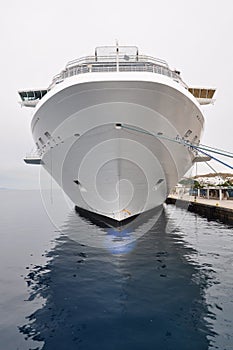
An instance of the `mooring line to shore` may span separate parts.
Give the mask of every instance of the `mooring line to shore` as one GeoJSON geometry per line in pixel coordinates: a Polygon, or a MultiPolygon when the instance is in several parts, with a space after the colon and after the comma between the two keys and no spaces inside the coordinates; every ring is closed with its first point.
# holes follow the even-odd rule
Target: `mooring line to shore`
{"type": "Polygon", "coordinates": [[[229,168],[233,170],[233,167],[229,164],[221,160],[210,154],[205,152],[206,150],[209,152],[221,155],[226,157],[233,158],[233,153],[228,151],[223,150],[209,146],[203,145],[198,145],[185,140],[179,137],[173,138],[172,138],[161,133],[154,134],[145,130],[140,129],[133,127],[127,125],[121,124],[121,128],[122,128],[142,133],[155,137],[155,138],[167,140],[176,143],[178,143],[185,146],[195,150],[216,161],[229,168]]]}

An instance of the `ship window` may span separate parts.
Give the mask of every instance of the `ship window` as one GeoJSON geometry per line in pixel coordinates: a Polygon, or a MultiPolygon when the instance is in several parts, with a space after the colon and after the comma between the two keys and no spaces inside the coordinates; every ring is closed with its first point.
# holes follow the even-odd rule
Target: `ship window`
{"type": "Polygon", "coordinates": [[[122,128],[122,124],[120,123],[116,123],[115,126],[116,129],[121,129],[122,128]]]}
{"type": "Polygon", "coordinates": [[[41,144],[44,145],[45,144],[41,137],[38,139],[41,144]]]}
{"type": "Polygon", "coordinates": [[[40,99],[46,94],[48,90],[31,90],[29,91],[20,91],[19,94],[22,100],[22,101],[35,100],[40,99]]]}
{"type": "Polygon", "coordinates": [[[19,94],[22,100],[25,101],[25,100],[27,97],[27,96],[26,92],[19,92],[19,94]]]}
{"type": "Polygon", "coordinates": [[[189,131],[188,129],[184,135],[185,138],[190,136],[192,133],[192,132],[189,128],[189,131]]]}
{"type": "Polygon", "coordinates": [[[35,99],[35,95],[33,91],[28,91],[27,94],[28,100],[34,100],[35,99]]]}
{"type": "Polygon", "coordinates": [[[41,99],[42,95],[40,90],[38,91],[34,91],[35,97],[35,99],[41,99]]]}
{"type": "Polygon", "coordinates": [[[165,179],[160,179],[156,182],[156,186],[157,185],[161,184],[164,180],[165,179]]]}
{"type": "Polygon", "coordinates": [[[49,139],[51,138],[51,137],[50,133],[47,131],[43,134],[49,139]]]}
{"type": "Polygon", "coordinates": [[[193,138],[192,143],[199,143],[197,142],[198,136],[197,135],[193,138]]]}
{"type": "Polygon", "coordinates": [[[159,185],[164,182],[164,179],[160,178],[162,179],[159,179],[153,187],[153,191],[156,191],[157,190],[159,185]]]}

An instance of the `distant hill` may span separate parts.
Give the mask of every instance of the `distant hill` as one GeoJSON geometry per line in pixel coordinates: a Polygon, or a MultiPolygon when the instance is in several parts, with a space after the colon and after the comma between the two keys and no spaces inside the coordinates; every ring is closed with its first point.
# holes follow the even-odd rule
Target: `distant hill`
{"type": "Polygon", "coordinates": [[[0,191],[2,191],[9,190],[7,191],[12,190],[16,190],[16,188],[10,188],[4,187],[0,187],[0,191]]]}

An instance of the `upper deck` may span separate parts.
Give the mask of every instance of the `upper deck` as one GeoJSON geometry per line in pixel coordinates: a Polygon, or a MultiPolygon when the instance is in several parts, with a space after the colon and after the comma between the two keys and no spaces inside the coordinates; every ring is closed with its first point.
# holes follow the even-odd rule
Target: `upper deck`
{"type": "Polygon", "coordinates": [[[207,104],[213,102],[212,98],[215,91],[215,89],[193,89],[188,87],[181,78],[179,71],[170,69],[166,61],[146,55],[140,55],[137,46],[108,46],[96,47],[94,56],[88,56],[73,60],[68,62],[64,70],[63,70],[53,78],[52,82],[47,89],[41,90],[19,91],[22,106],[35,107],[38,101],[50,90],[56,85],[63,82],[65,79],[82,74],[91,73],[116,72],[146,72],[164,75],[172,79],[176,82],[180,84],[192,94],[197,99],[200,104],[207,104]],[[205,98],[199,97],[197,90],[206,91],[204,92],[205,98]]]}
{"type": "Polygon", "coordinates": [[[88,56],[73,60],[68,63],[63,71],[54,77],[49,89],[50,89],[57,84],[72,76],[86,73],[111,72],[147,72],[161,74],[169,77],[182,84],[185,88],[189,88],[182,80],[178,71],[172,70],[169,67],[166,61],[146,55],[140,55],[137,46],[116,46],[96,47],[94,56],[88,56]]]}

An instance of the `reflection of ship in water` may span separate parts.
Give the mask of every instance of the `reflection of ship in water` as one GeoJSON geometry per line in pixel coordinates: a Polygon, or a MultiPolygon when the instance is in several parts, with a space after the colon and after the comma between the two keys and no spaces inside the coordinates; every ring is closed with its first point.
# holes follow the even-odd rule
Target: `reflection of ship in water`
{"type": "Polygon", "coordinates": [[[72,211],[69,216],[69,228],[66,232],[67,236],[79,243],[98,248],[103,248],[108,250],[112,253],[125,253],[131,250],[135,244],[135,242],[154,226],[163,211],[163,205],[156,208],[125,220],[119,224],[116,225],[116,221],[98,214],[96,215],[84,210],[76,209],[77,215],[75,215],[72,211]],[[86,229],[82,230],[83,220],[90,225],[91,234],[86,232],[86,229]]]}
{"type": "Polygon", "coordinates": [[[194,253],[193,249],[186,247],[177,229],[166,232],[167,215],[163,212],[159,219],[149,231],[135,242],[133,249],[129,250],[124,254],[112,254],[106,249],[93,247],[78,243],[72,237],[71,233],[78,230],[87,235],[96,230],[99,235],[111,236],[108,228],[100,228],[85,220],[79,218],[79,226],[75,227],[77,216],[72,216],[63,227],[63,234],[57,239],[55,249],[49,253],[50,260],[45,268],[37,266],[27,275],[30,281],[32,293],[31,297],[43,296],[46,301],[44,306],[29,316],[29,323],[20,327],[20,331],[30,338],[44,342],[42,346],[42,350],[53,349],[59,350],[68,349],[99,349],[103,350],[128,349],[172,349],[187,350],[208,349],[209,343],[208,338],[212,333],[206,318],[209,313],[205,303],[204,294],[208,278],[208,271],[203,272],[198,265],[188,262],[187,258],[194,253]]]}

